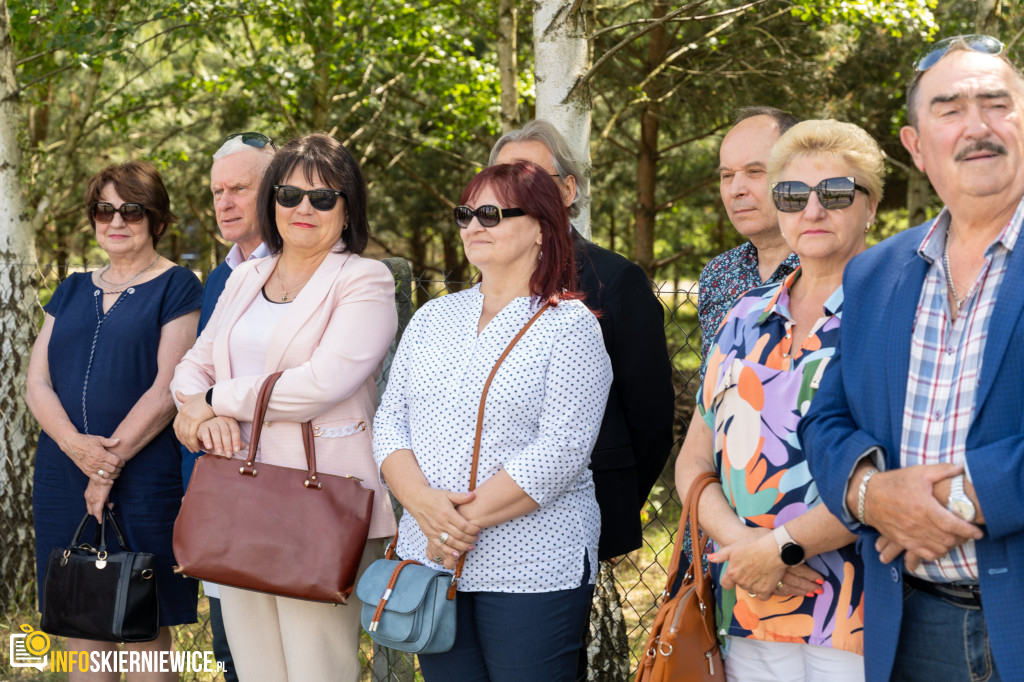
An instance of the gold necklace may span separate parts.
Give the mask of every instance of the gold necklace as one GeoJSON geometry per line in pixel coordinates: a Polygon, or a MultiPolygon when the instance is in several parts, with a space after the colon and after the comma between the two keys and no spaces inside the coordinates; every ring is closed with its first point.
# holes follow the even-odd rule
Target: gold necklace
{"type": "Polygon", "coordinates": [[[308,277],[298,285],[290,289],[286,289],[281,273],[280,265],[279,264],[275,271],[281,287],[284,290],[280,300],[282,302],[287,302],[290,293],[299,289],[308,283],[309,277],[308,277]]]}

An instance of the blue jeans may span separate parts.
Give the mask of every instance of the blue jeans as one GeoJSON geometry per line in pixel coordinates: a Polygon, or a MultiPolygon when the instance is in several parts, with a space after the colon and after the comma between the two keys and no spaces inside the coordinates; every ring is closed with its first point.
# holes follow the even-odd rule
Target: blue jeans
{"type": "Polygon", "coordinates": [[[991,654],[983,612],[979,609],[962,607],[935,596],[921,592],[904,583],[904,602],[900,636],[891,679],[897,682],[937,682],[959,680],[977,682],[1002,682],[991,654]]]}
{"type": "Polygon", "coordinates": [[[579,587],[554,592],[534,593],[460,592],[457,597],[457,629],[455,643],[450,651],[439,654],[418,655],[420,668],[425,680],[469,682],[522,682],[526,680],[542,680],[546,682],[574,682],[584,630],[588,626],[593,587],[589,584],[590,566],[585,556],[584,573],[579,587]]]}

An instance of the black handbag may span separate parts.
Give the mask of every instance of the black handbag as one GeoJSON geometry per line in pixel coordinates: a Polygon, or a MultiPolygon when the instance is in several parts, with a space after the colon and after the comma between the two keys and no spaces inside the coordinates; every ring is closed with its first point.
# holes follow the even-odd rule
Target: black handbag
{"type": "Polygon", "coordinates": [[[91,514],[87,513],[77,528],[68,548],[53,548],[48,559],[43,589],[41,628],[44,632],[54,635],[92,640],[118,642],[142,642],[155,640],[159,633],[159,610],[154,554],[130,551],[111,511],[105,508],[103,520],[98,529],[98,546],[94,547],[80,540],[91,514]],[[123,551],[108,554],[106,536],[108,527],[112,529],[123,551]]]}

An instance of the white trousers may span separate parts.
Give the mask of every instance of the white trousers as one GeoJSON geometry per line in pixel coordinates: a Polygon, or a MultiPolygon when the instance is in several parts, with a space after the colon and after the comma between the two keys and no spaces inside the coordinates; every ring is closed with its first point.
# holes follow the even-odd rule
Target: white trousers
{"type": "MultiPolygon", "coordinates": [[[[275,596],[221,585],[220,596],[225,629],[238,677],[245,682],[358,682],[361,666],[358,650],[359,643],[361,603],[353,591],[346,605],[334,605],[275,596]]],[[[359,576],[373,560],[383,557],[384,539],[371,539],[367,544],[359,569],[359,576]]]]}
{"type": "Polygon", "coordinates": [[[729,636],[728,656],[723,660],[727,682],[863,682],[865,678],[863,657],[857,654],[828,647],[799,643],[764,641],[729,636]]]}

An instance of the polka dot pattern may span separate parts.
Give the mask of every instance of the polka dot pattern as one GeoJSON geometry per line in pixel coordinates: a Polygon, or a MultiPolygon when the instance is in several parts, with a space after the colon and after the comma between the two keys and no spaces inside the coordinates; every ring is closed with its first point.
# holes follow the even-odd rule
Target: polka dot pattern
{"type": "MultiPolygon", "coordinates": [[[[577,588],[582,578],[584,550],[595,567],[601,517],[588,464],[598,434],[613,376],[596,317],[579,301],[566,301],[546,311],[520,340],[498,370],[487,396],[477,486],[502,469],[541,507],[534,512],[483,530],[465,565],[459,590],[525,593],[577,588]]],[[[478,407],[484,383],[498,357],[535,311],[528,297],[514,299],[476,335],[484,298],[478,287],[430,301],[417,312],[403,335],[374,425],[374,452],[378,465],[395,450],[411,448],[427,480],[436,488],[465,492],[468,488],[478,407]]],[[[398,555],[435,566],[425,555],[426,539],[408,512],[401,517],[398,555]]]]}

